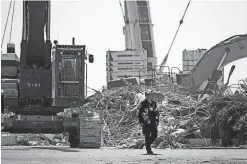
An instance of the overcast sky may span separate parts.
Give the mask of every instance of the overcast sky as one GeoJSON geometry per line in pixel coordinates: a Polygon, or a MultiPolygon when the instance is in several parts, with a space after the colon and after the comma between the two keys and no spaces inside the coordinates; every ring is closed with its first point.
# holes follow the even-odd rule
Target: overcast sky
{"type": "MultiPolygon", "coordinates": [[[[106,67],[105,56],[107,50],[125,50],[123,30],[124,22],[118,0],[91,0],[69,1],[60,1],[56,0],[51,2],[51,37],[52,41],[57,39],[60,44],[72,44],[72,37],[75,37],[75,44],[85,44],[89,53],[95,54],[95,63],[89,64],[88,77],[88,86],[99,90],[106,82],[106,67]]],[[[217,1],[207,1],[192,0],[184,21],[184,23],[181,27],[169,57],[167,64],[170,66],[177,66],[182,68],[182,50],[187,49],[210,48],[221,41],[234,35],[247,34],[247,0],[217,1]]],[[[186,6],[189,0],[150,0],[151,14],[152,23],[154,24],[154,35],[156,54],[158,58],[158,64],[160,64],[168,50],[186,6]]],[[[20,50],[21,35],[22,29],[22,2],[18,0],[15,6],[15,12],[12,37],[12,42],[16,44],[16,51],[19,56],[20,50]]],[[[247,77],[246,69],[247,67],[247,57],[230,64],[236,64],[236,69],[232,76],[231,83],[235,83],[240,79],[247,77]]],[[[10,1],[1,0],[1,40],[2,38],[10,1]]],[[[9,39],[9,29],[7,29],[3,48],[2,52],[6,52],[6,45],[9,39]]],[[[230,66],[229,65],[225,69],[228,75],[230,66]]]]}

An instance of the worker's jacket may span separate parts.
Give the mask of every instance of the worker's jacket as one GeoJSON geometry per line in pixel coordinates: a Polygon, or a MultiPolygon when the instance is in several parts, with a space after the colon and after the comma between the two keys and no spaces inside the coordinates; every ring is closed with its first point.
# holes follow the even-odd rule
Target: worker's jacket
{"type": "Polygon", "coordinates": [[[138,116],[139,118],[139,123],[146,123],[151,124],[149,123],[157,125],[159,122],[159,113],[157,107],[157,103],[154,101],[151,102],[151,103],[146,99],[144,100],[140,103],[138,116]]]}

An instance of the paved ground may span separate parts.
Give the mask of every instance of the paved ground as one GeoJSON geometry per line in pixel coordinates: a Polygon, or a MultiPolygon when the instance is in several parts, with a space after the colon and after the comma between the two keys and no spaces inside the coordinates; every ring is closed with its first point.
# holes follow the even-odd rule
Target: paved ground
{"type": "Polygon", "coordinates": [[[131,150],[110,148],[92,149],[71,149],[67,147],[3,147],[3,145],[1,149],[2,160],[1,160],[3,164],[120,164],[124,163],[133,164],[166,164],[170,163],[181,164],[201,164],[199,163],[208,164],[242,164],[247,163],[247,149],[212,149],[214,150],[206,149],[172,149],[174,150],[167,149],[153,150],[157,155],[144,155],[145,151],[143,150],[131,150]]]}

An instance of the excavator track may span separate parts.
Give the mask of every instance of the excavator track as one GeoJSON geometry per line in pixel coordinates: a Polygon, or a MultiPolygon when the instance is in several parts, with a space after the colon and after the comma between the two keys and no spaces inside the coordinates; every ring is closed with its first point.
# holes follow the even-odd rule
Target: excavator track
{"type": "Polygon", "coordinates": [[[89,117],[82,114],[78,114],[76,117],[78,125],[79,125],[76,131],[70,133],[69,137],[70,147],[73,148],[101,148],[102,134],[101,122],[100,117],[97,116],[89,117]]]}
{"type": "Polygon", "coordinates": [[[79,115],[80,125],[80,140],[79,147],[82,148],[99,148],[101,147],[102,133],[101,122],[100,118],[96,116],[94,117],[86,117],[82,115],[79,115]]]}

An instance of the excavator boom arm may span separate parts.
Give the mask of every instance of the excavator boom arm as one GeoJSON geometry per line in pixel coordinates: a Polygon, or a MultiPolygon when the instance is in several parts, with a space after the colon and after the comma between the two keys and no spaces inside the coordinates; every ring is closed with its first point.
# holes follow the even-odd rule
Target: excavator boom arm
{"type": "Polygon", "coordinates": [[[243,35],[237,35],[229,38],[221,42],[213,47],[204,54],[204,55],[197,63],[193,68],[188,76],[182,83],[183,86],[190,88],[191,94],[195,94],[200,85],[210,78],[214,72],[221,69],[226,65],[234,61],[247,57],[247,34],[243,35]]]}
{"type": "Polygon", "coordinates": [[[23,28],[21,48],[20,63],[20,84],[19,91],[20,105],[30,105],[31,103],[34,105],[40,104],[47,106],[51,106],[52,84],[51,56],[51,51],[52,45],[50,39],[50,1],[23,1],[23,28]]]}

